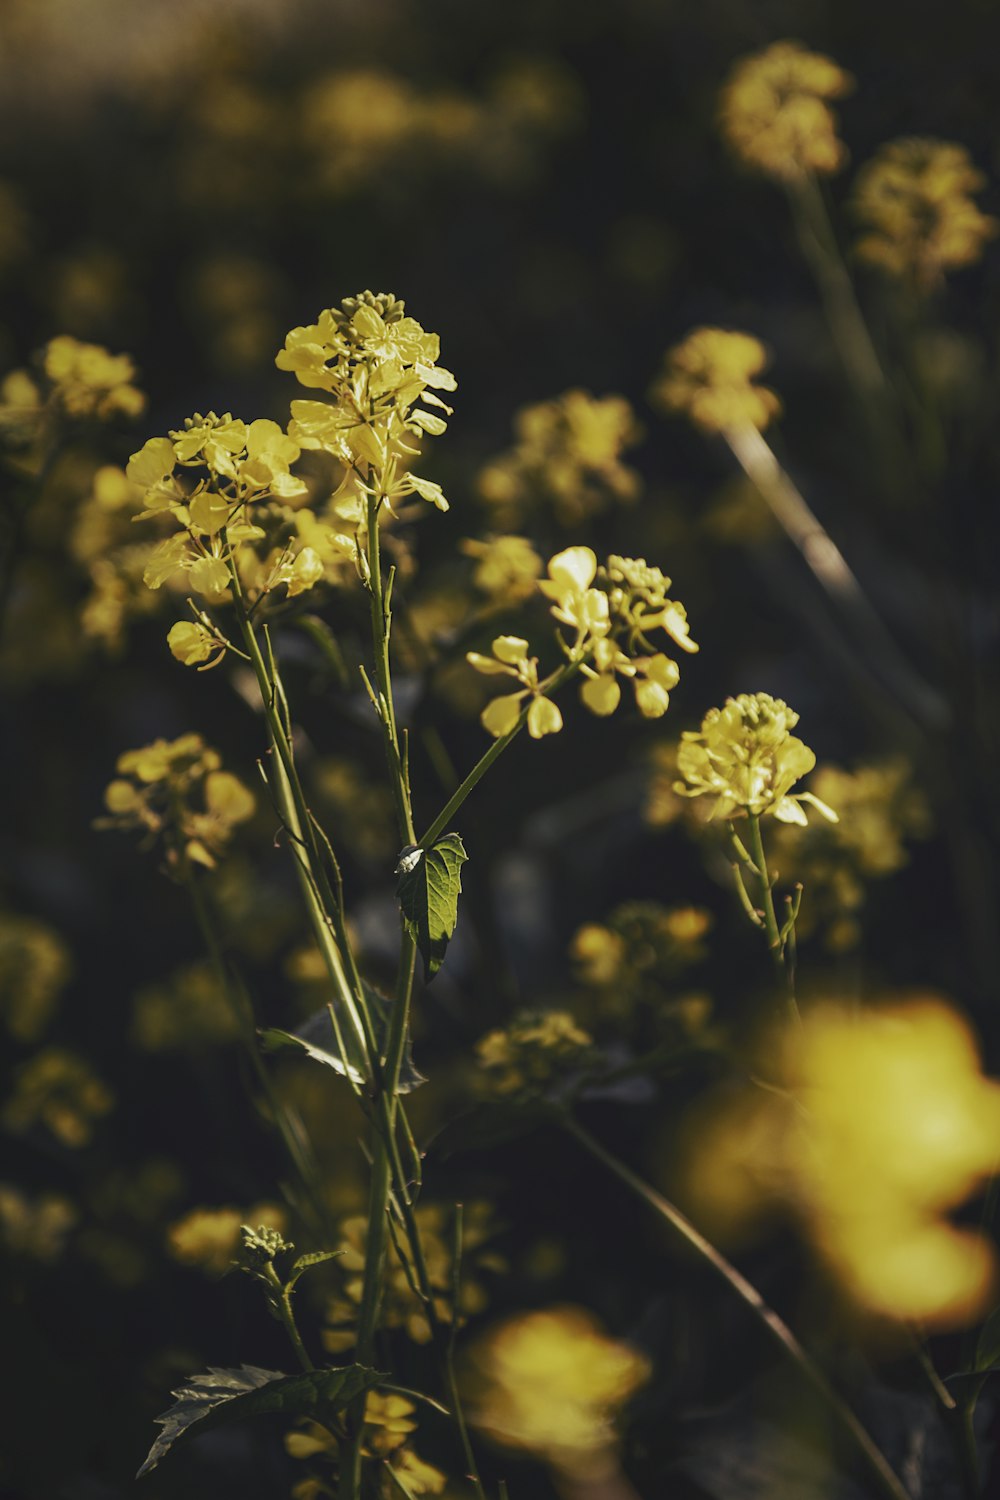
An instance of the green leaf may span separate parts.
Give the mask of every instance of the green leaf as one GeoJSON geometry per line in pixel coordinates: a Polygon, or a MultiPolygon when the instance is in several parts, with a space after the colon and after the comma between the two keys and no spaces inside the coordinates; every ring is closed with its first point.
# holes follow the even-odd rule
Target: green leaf
{"type": "Polygon", "coordinates": [[[177,1442],[196,1429],[200,1432],[226,1423],[267,1413],[326,1415],[346,1407],[357,1396],[377,1384],[382,1377],[379,1372],[357,1365],[315,1371],[291,1376],[245,1364],[237,1369],[210,1368],[206,1374],[192,1376],[171,1393],[176,1399],[174,1405],[155,1419],[162,1429],[136,1477],[149,1473],[177,1442]]]}
{"type": "Polygon", "coordinates": [[[424,961],[426,980],[430,980],[440,967],[457,922],[458,897],[461,892],[461,866],[468,858],[460,836],[454,832],[444,835],[428,849],[408,848],[402,852],[396,870],[398,876],[397,895],[407,929],[415,941],[424,961]]]}
{"type": "MultiPolygon", "coordinates": [[[[292,1034],[274,1027],[260,1032],[261,1044],[267,1052],[285,1049],[298,1050],[358,1084],[370,1083],[368,1059],[361,1041],[348,1021],[339,996],[330,1001],[338,1018],[346,1059],[341,1053],[329,1007],[325,1006],[311,1016],[292,1034]]],[[[365,998],[383,1061],[392,1001],[364,982],[365,998]]],[[[408,1034],[401,1067],[397,1092],[403,1094],[411,1092],[427,1080],[413,1065],[410,1039],[408,1034]]]]}
{"type": "Polygon", "coordinates": [[[292,1266],[288,1275],[286,1285],[291,1287],[305,1271],[315,1266],[342,1256],[345,1252],[341,1250],[321,1250],[304,1254],[298,1257],[292,1266]]]}
{"type": "Polygon", "coordinates": [[[1000,1367],[1000,1308],[996,1308],[986,1320],[979,1334],[974,1364],[975,1372],[985,1372],[1000,1367]]]}

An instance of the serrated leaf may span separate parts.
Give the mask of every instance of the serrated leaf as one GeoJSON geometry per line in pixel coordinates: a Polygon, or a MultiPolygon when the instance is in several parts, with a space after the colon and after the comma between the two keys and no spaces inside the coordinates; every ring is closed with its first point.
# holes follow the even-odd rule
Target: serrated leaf
{"type": "Polygon", "coordinates": [[[327,1415],[344,1407],[383,1378],[379,1372],[357,1365],[315,1371],[291,1376],[247,1364],[235,1369],[210,1368],[207,1373],[190,1377],[171,1393],[176,1399],[174,1405],[155,1419],[162,1429],[136,1477],[149,1473],[179,1441],[194,1430],[203,1431],[227,1423],[267,1413],[290,1415],[315,1414],[320,1411],[327,1415]]]}
{"type": "MultiPolygon", "coordinates": [[[[313,1014],[293,1034],[274,1027],[261,1031],[260,1038],[265,1051],[289,1049],[300,1051],[358,1084],[370,1083],[368,1058],[354,1029],[349,1025],[340,1000],[335,997],[331,1002],[338,1017],[345,1057],[342,1057],[329,1007],[325,1006],[313,1014]]],[[[383,1061],[392,1001],[364,982],[364,993],[383,1061]]],[[[427,1080],[413,1064],[410,1038],[408,1033],[401,1066],[397,1092],[403,1094],[411,1092],[427,1080]]]]}
{"type": "Polygon", "coordinates": [[[457,922],[458,898],[461,892],[461,866],[468,858],[460,836],[454,832],[444,835],[428,849],[403,851],[398,867],[397,895],[405,923],[423,958],[426,980],[430,980],[440,967],[457,922]]]}
{"type": "Polygon", "coordinates": [[[286,1285],[292,1286],[304,1272],[315,1266],[342,1256],[345,1252],[341,1250],[321,1250],[301,1255],[296,1259],[289,1272],[286,1285]]]}

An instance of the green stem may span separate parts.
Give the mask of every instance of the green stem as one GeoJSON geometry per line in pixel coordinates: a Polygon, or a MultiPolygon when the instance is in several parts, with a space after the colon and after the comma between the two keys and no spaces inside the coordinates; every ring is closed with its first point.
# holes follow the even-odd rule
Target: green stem
{"type": "Polygon", "coordinates": [[[787,943],[778,922],[773,896],[773,885],[767,866],[760,824],[760,815],[748,811],[749,851],[758,877],[765,932],[777,976],[785,991],[789,1017],[797,1023],[799,1015],[794,985],[794,975],[787,943]]]}
{"type": "Polygon", "coordinates": [[[671,1202],[657,1192],[602,1145],[569,1115],[563,1115],[560,1122],[586,1151],[609,1170],[631,1191],[681,1235],[694,1252],[720,1276],[750,1309],[768,1333],[791,1359],[828,1406],[863,1456],[870,1475],[877,1482],[880,1493],[894,1500],[913,1500],[859,1419],[837,1392],[782,1318],[764,1300],[759,1292],[671,1202]]]}
{"type": "Polygon", "coordinates": [[[274,1305],[286,1330],[300,1364],[305,1372],[313,1372],[315,1367],[305,1347],[298,1331],[291,1304],[291,1288],[283,1284],[274,1269],[273,1263],[268,1263],[264,1273],[267,1281],[275,1293],[274,1305]]]}
{"type": "Polygon", "coordinates": [[[367,558],[368,562],[371,620],[376,676],[379,692],[378,712],[382,725],[401,842],[406,845],[416,843],[408,783],[401,753],[393,699],[389,653],[391,614],[381,575],[379,531],[380,493],[368,499],[367,558]]]}
{"type": "MultiPolygon", "coordinates": [[[[527,722],[531,704],[530,699],[523,708],[513,728],[506,734],[497,738],[468,774],[419,840],[420,846],[426,848],[433,844],[449,826],[458,810],[486,773],[505,750],[519,734],[527,722]]],[[[552,697],[578,670],[580,663],[574,660],[566,663],[551,679],[546,686],[543,696],[552,697]]]]}

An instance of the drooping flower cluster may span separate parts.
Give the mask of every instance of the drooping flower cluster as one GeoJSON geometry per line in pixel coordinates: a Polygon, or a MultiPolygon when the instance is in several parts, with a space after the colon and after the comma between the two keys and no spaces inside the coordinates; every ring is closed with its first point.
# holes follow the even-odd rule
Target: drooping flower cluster
{"type": "Polygon", "coordinates": [[[478,1085],[483,1095],[504,1098],[544,1095],[561,1080],[587,1066],[595,1057],[593,1038],[578,1025],[569,1013],[562,1011],[521,1011],[507,1027],[489,1032],[476,1043],[476,1060],[479,1071],[478,1085]]]}
{"type": "Polygon", "coordinates": [[[563,1473],[596,1482],[614,1473],[617,1462],[616,1420],[627,1401],[650,1377],[649,1361],[634,1348],[609,1338],[592,1315],[576,1307],[558,1307],[512,1317],[482,1338],[472,1350],[465,1382],[471,1420],[501,1443],[530,1452],[563,1473]]]}
{"type": "Polygon", "coordinates": [[[759,1090],[726,1104],[698,1124],[689,1176],[693,1203],[713,1232],[733,1231],[771,1205],[790,1209],[847,1295],[861,1308],[886,1317],[946,1327],[970,1321],[991,1302],[997,1269],[994,1249],[980,1232],[953,1226],[946,1215],[963,1202],[994,1172],[1000,1116],[1000,1085],[982,1076],[974,1039],[962,1018],[935,997],[924,996],[868,1010],[825,1007],[812,1013],[779,1048],[781,1092],[759,1090]]]}
{"type": "Polygon", "coordinates": [[[980,210],[972,198],[987,181],[961,145],[933,139],[912,137],[887,143],[859,170],[854,189],[853,210],[864,229],[855,246],[859,259],[876,266],[924,294],[934,289],[947,271],[973,264],[981,255],[985,242],[997,234],[998,221],[980,210]]]}
{"type": "Polygon", "coordinates": [[[711,817],[726,819],[769,813],[782,822],[805,824],[807,820],[802,803],[811,803],[823,816],[835,822],[837,814],[811,792],[791,793],[791,788],[815,766],[816,754],[791,732],[800,717],[781,700],[760,692],[728,699],[724,707],[709,710],[699,731],[684,731],[677,756],[677,767],[682,779],[675,783],[675,790],[686,797],[714,796],[716,800],[711,817]]]}
{"type": "Polygon", "coordinates": [[[455,376],[437,364],[441,340],[405,314],[405,304],[390,293],[363,292],[320,314],[316,324],[293,329],[276,361],[280,369],[291,371],[302,385],[329,393],[332,401],[293,401],[290,435],[302,448],[328,451],[359,476],[362,490],[390,503],[414,493],[444,511],[449,507],[439,485],[407,471],[406,462],[421,451],[413,441],[445,432],[451,409],[436,392],[456,390],[455,376]]]}
{"type": "MultiPolygon", "coordinates": [[[[588,547],[570,547],[549,560],[546,577],[538,580],[537,588],[550,602],[550,611],[558,624],[574,631],[570,640],[560,632],[556,636],[569,665],[582,674],[581,701],[599,717],[613,714],[622,698],[617,675],[633,681],[637,706],[644,717],[659,718],[668,708],[669,693],[679,679],[678,665],[648,641],[647,633],[661,628],[682,649],[690,653],[699,649],[690,637],[684,607],[666,596],[671,581],[641,560],[613,556],[599,573],[596,554],[588,547]]],[[[493,700],[482,713],[483,726],[497,737],[514,731],[528,699],[527,725],[534,738],[562,729],[562,715],[547,695],[557,684],[565,668],[540,681],[537,658],[528,656],[528,642],[518,637],[498,637],[493,644],[493,657],[471,652],[466,659],[482,673],[511,675],[523,684],[519,692],[493,700]]]]}
{"type": "Polygon", "coordinates": [[[811,174],[827,175],[836,172],[844,163],[847,151],[837,135],[837,119],[828,102],[842,97],[852,89],[853,78],[827,56],[809,51],[795,41],[778,41],[762,51],[740,60],[733,69],[720,95],[719,120],[723,137],[738,160],[747,168],[780,181],[793,181],[811,174]]]}
{"type": "Polygon", "coordinates": [[[573,526],[614,503],[629,503],[637,498],[640,485],[639,475],[622,461],[623,453],[638,442],[642,434],[629,401],[617,395],[596,397],[575,388],[556,398],[522,409],[515,418],[515,444],[480,470],[477,483],[479,494],[507,529],[518,524],[536,508],[550,509],[559,525],[573,526]]]}
{"type": "Polygon", "coordinates": [[[750,426],[762,432],[781,411],[781,403],[775,392],[754,382],[768,363],[768,354],[762,342],[747,333],[704,326],[691,332],[683,342],[666,352],[664,372],[650,389],[651,400],[669,412],[683,414],[704,431],[718,432],[750,426]]]}
{"type": "Polygon", "coordinates": [[[189,860],[211,868],[227,846],[236,827],[253,815],[255,803],[253,795],[235,775],[221,769],[221,758],[196,734],[188,734],[175,741],[158,740],[142,749],[124,752],[117,760],[118,779],[111,782],[105,792],[105,804],[110,815],[97,826],[143,830],[146,844],[163,841],[168,868],[182,874],[189,860]]]}

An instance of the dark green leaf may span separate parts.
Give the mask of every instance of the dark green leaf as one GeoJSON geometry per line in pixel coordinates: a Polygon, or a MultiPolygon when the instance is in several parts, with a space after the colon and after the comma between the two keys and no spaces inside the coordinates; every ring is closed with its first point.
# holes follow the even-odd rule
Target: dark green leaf
{"type": "Polygon", "coordinates": [[[415,941],[424,961],[426,979],[430,980],[440,967],[457,921],[458,898],[461,891],[461,865],[469,858],[457,833],[447,833],[427,850],[405,849],[397,866],[397,895],[407,929],[415,941]]]}
{"type": "MultiPolygon", "coordinates": [[[[340,1000],[335,998],[332,1003],[338,1017],[347,1065],[342,1057],[329,1008],[325,1006],[310,1017],[293,1034],[273,1028],[260,1032],[262,1046],[268,1051],[283,1049],[297,1050],[358,1083],[365,1084],[370,1081],[368,1062],[362,1043],[348,1022],[340,1000]]],[[[387,1035],[391,1001],[366,983],[364,987],[366,1001],[381,1051],[387,1035]]],[[[397,1091],[402,1094],[410,1092],[426,1081],[413,1064],[410,1040],[407,1036],[397,1091]]]]}
{"type": "Polygon", "coordinates": [[[343,1250],[321,1250],[304,1254],[298,1257],[292,1266],[287,1279],[287,1285],[292,1286],[305,1271],[317,1265],[325,1263],[344,1254],[343,1250]]]}
{"type": "Polygon", "coordinates": [[[195,1429],[202,1431],[233,1421],[273,1412],[289,1416],[329,1414],[344,1407],[382,1378],[378,1372],[356,1365],[316,1371],[291,1376],[245,1364],[237,1369],[210,1369],[207,1373],[193,1376],[171,1393],[176,1399],[174,1405],[155,1419],[162,1428],[136,1478],[152,1470],[178,1441],[195,1429]]]}

